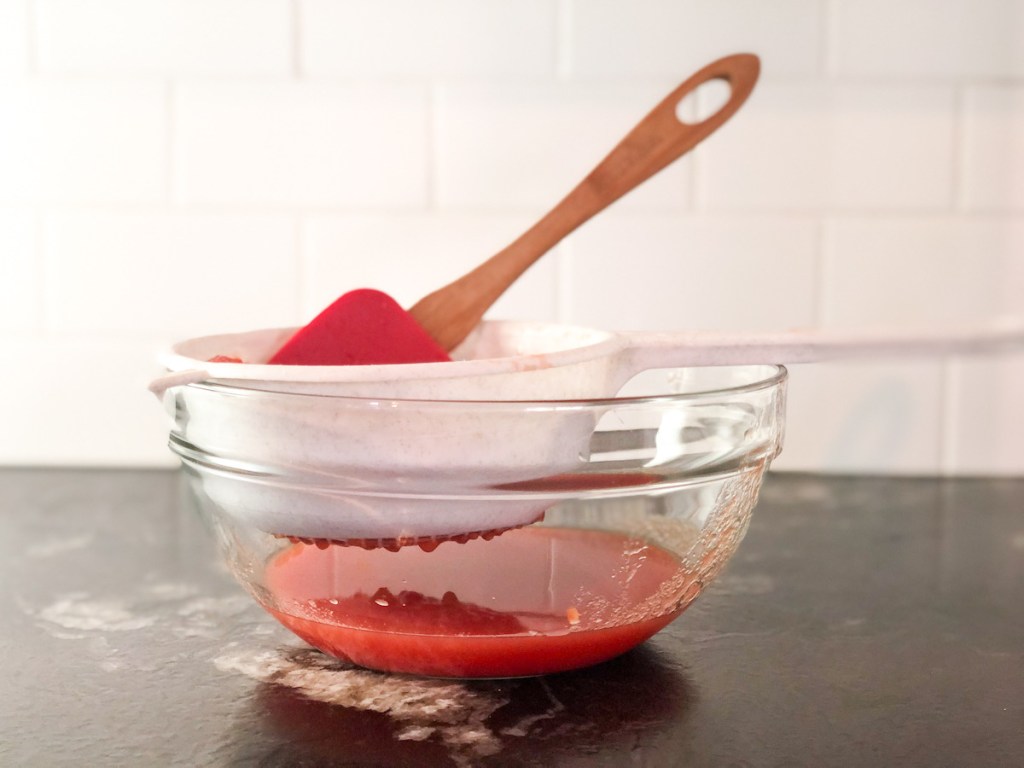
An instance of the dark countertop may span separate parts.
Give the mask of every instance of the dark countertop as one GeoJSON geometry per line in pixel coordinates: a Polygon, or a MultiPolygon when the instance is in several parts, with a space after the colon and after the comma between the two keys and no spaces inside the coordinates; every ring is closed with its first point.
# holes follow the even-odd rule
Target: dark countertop
{"type": "Polygon", "coordinates": [[[831,478],[777,474],[768,478],[748,536],[723,576],[681,618],[640,649],[598,668],[537,679],[465,683],[410,679],[348,669],[298,645],[237,588],[220,565],[176,473],[161,471],[0,470],[0,766],[439,766],[450,765],[627,766],[1019,766],[1024,756],[1024,481],[831,478]]]}

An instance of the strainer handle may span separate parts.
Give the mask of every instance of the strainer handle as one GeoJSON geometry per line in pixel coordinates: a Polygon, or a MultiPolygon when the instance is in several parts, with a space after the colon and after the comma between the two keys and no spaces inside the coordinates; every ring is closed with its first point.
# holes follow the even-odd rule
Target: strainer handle
{"type": "Polygon", "coordinates": [[[704,365],[793,364],[855,359],[905,357],[934,357],[1006,353],[1024,349],[1024,321],[1020,318],[1004,318],[980,327],[952,329],[908,329],[796,330],[770,333],[714,332],[673,333],[645,332],[630,333],[619,362],[627,375],[650,369],[704,365]]]}

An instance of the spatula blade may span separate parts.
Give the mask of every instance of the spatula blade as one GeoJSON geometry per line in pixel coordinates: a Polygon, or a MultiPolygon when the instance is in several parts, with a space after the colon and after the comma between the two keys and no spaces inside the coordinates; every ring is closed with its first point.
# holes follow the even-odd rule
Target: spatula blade
{"type": "Polygon", "coordinates": [[[375,289],[357,289],[344,294],[288,340],[269,360],[269,364],[292,365],[363,365],[441,362],[451,359],[445,350],[390,296],[375,289]]]}

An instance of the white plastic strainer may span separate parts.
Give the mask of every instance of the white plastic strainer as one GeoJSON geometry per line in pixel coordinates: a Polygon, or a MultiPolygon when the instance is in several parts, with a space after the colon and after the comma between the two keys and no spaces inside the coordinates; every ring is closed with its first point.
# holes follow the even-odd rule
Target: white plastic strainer
{"type": "MultiPolygon", "coordinates": [[[[179,343],[162,359],[170,372],[152,383],[153,391],[163,397],[179,425],[172,438],[180,455],[205,468],[201,476],[206,494],[226,510],[264,531],[288,536],[343,541],[415,541],[500,530],[534,522],[552,500],[543,491],[544,479],[577,470],[587,457],[602,416],[614,410],[616,418],[643,419],[642,405],[624,410],[616,396],[628,381],[643,370],[686,367],[691,371],[722,371],[708,397],[713,409],[739,389],[778,384],[775,364],[882,355],[989,353],[1024,347],[1024,330],[1019,323],[961,332],[790,332],[773,334],[647,333],[617,334],[569,326],[485,321],[457,351],[455,362],[388,366],[273,366],[262,364],[294,329],[280,329],[198,338],[179,343]],[[508,495],[477,504],[467,482],[484,489],[517,488],[508,495]],[[237,356],[252,363],[204,363],[215,354],[237,356]]],[[[719,426],[743,434],[744,460],[760,461],[778,449],[759,443],[757,419],[748,424],[743,402],[719,426]]],[[[723,454],[710,449],[703,461],[730,461],[727,448],[723,454]]]]}
{"type": "Polygon", "coordinates": [[[809,363],[851,358],[898,356],[934,356],[1000,353],[1024,346],[1024,322],[1008,318],[978,328],[897,330],[890,329],[759,332],[755,333],[698,332],[640,332],[618,333],[561,324],[485,321],[453,352],[454,362],[415,364],[352,366],[287,366],[262,364],[297,328],[285,328],[201,337],[180,342],[160,358],[170,373],[153,381],[150,389],[159,396],[172,387],[205,381],[276,391],[412,399],[463,400],[557,400],[613,397],[624,383],[643,370],[693,366],[809,363]],[[206,362],[217,355],[238,356],[244,363],[206,362]]]}

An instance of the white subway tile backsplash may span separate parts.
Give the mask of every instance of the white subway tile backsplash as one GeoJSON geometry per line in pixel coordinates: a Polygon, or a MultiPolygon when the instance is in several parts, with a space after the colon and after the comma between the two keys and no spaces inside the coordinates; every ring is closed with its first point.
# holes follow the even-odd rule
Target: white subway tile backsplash
{"type": "Polygon", "coordinates": [[[967,90],[965,101],[965,119],[963,184],[962,201],[968,209],[995,209],[1024,211],[1024,85],[1010,86],[973,87],[967,90]]]}
{"type": "Polygon", "coordinates": [[[815,73],[818,69],[821,46],[821,3],[813,0],[631,0],[628,4],[617,0],[567,0],[570,4],[570,22],[566,55],[569,73],[574,76],[611,78],[657,76],[682,79],[712,60],[731,53],[750,51],[759,54],[770,76],[815,73]]]}
{"type": "Polygon", "coordinates": [[[956,361],[953,366],[949,460],[948,471],[958,474],[979,475],[1019,475],[1024,473],[1024,442],[1020,436],[1024,415],[1024,355],[1019,354],[996,359],[965,359],[956,361]]]}
{"type": "MultiPolygon", "coordinates": [[[[436,198],[443,209],[478,210],[517,208],[538,211],[549,209],[574,187],[677,83],[667,82],[663,87],[530,83],[449,86],[441,90],[436,104],[436,198]]],[[[688,206],[691,161],[684,157],[615,205],[626,209],[679,210],[688,206]]]]}
{"type": "MultiPolygon", "coordinates": [[[[302,323],[352,287],[377,286],[408,306],[504,247],[575,186],[640,119],[685,77],[718,56],[748,49],[762,57],[762,80],[739,114],[700,147],[583,227],[536,264],[489,313],[494,318],[553,320],[615,329],[743,330],[817,326],[956,326],[1024,314],[1024,0],[271,0],[0,0],[0,332],[5,352],[0,398],[11,404],[0,438],[0,464],[171,465],[164,415],[144,386],[157,371],[156,352],[170,341],[199,334],[302,323]]],[[[1020,432],[1024,363],[1017,357],[907,360],[793,366],[787,441],[778,469],[894,473],[1024,473],[1020,432]]]]}
{"type": "Polygon", "coordinates": [[[296,224],[285,215],[94,213],[53,214],[47,218],[44,234],[45,252],[46,328],[60,334],[152,335],[160,333],[176,337],[294,324],[298,321],[296,224]]]}
{"type": "Polygon", "coordinates": [[[834,58],[837,73],[844,74],[908,77],[913,76],[958,78],[1024,76],[1024,6],[1016,0],[833,0],[834,58]]]}
{"type": "Polygon", "coordinates": [[[95,72],[152,75],[202,74],[206,75],[287,74],[291,67],[291,26],[288,0],[35,0],[35,26],[37,35],[39,68],[45,72],[95,72]]]}
{"type": "Polygon", "coordinates": [[[428,3],[417,0],[301,0],[299,8],[303,73],[313,75],[388,77],[545,75],[553,73],[555,58],[555,0],[437,0],[428,3]]]}
{"type": "MultiPolygon", "coordinates": [[[[826,324],[845,326],[891,326],[933,329],[980,326],[1003,315],[1024,318],[1024,222],[995,217],[947,217],[900,217],[841,219],[826,223],[823,304],[826,324]]],[[[940,464],[930,470],[966,473],[1005,471],[1008,466],[1024,467],[1011,440],[1002,437],[1016,407],[1010,394],[1024,391],[1020,365],[990,360],[954,360],[954,386],[940,389],[945,407],[937,422],[942,426],[940,464]],[[997,373],[989,381],[979,371],[997,373]]],[[[909,436],[898,421],[900,438],[911,442],[933,432],[931,426],[917,423],[918,436],[909,436]]],[[[922,412],[918,400],[907,406],[912,420],[922,412]]],[[[826,410],[818,395],[808,407],[819,412],[826,410]]],[[[931,408],[932,391],[922,388],[920,392],[931,408]]],[[[839,412],[849,413],[851,402],[840,402],[839,412]]],[[[825,455],[824,461],[840,461],[843,457],[825,455]]],[[[941,363],[922,361],[923,368],[941,363]]]]}
{"type": "Polygon", "coordinates": [[[697,184],[699,202],[713,208],[844,210],[857,208],[905,210],[949,208],[953,199],[954,129],[952,88],[937,86],[858,85],[830,83],[764,83],[755,91],[745,108],[708,144],[697,151],[703,153],[697,184]]]}
{"type": "MultiPolygon", "coordinates": [[[[303,317],[309,319],[343,293],[354,288],[370,287],[385,291],[407,308],[422,297],[456,279],[507,245],[532,223],[528,217],[509,215],[428,215],[340,216],[326,215],[310,217],[303,229],[304,276],[305,282],[303,317]]],[[[552,321],[557,318],[556,295],[557,253],[549,253],[529,270],[496,304],[486,316],[495,318],[552,321]]]]}
{"type": "Polygon", "coordinates": [[[37,269],[35,213],[30,209],[0,210],[0,331],[32,331],[38,329],[39,315],[39,285],[37,269]]]}
{"type": "Polygon", "coordinates": [[[792,366],[789,387],[785,444],[782,455],[773,465],[776,469],[831,472],[897,474],[937,474],[941,468],[943,429],[942,363],[934,361],[908,361],[904,362],[856,362],[792,366]]]}
{"type": "Polygon", "coordinates": [[[620,329],[688,330],[709,329],[744,330],[777,330],[814,324],[816,257],[816,226],[806,221],[752,217],[719,218],[634,215],[610,215],[590,222],[566,243],[569,256],[566,319],[577,324],[620,329]]]}
{"type": "Polygon", "coordinates": [[[129,203],[161,201],[165,181],[166,111],[164,88],[157,83],[97,82],[0,81],[0,201],[19,203],[129,203]]]}
{"type": "Polygon", "coordinates": [[[411,86],[357,86],[303,83],[194,83],[177,88],[174,106],[174,184],[176,200],[187,203],[250,204],[301,206],[408,207],[425,203],[427,182],[426,95],[422,88],[411,86]]]}
{"type": "Polygon", "coordinates": [[[826,324],[846,326],[887,325],[922,327],[977,325],[997,316],[1024,313],[1024,221],[992,217],[897,217],[842,218],[826,222],[823,303],[826,324]]]}
{"type": "Polygon", "coordinates": [[[0,3],[0,77],[11,75],[21,75],[28,71],[30,63],[29,46],[29,2],[25,0],[6,0],[0,3]]]}
{"type": "Polygon", "coordinates": [[[146,386],[160,371],[155,355],[167,343],[165,339],[114,340],[86,337],[67,339],[4,339],[4,376],[0,377],[0,401],[5,402],[3,437],[0,441],[0,465],[172,466],[175,462],[167,447],[168,416],[146,386]]]}

